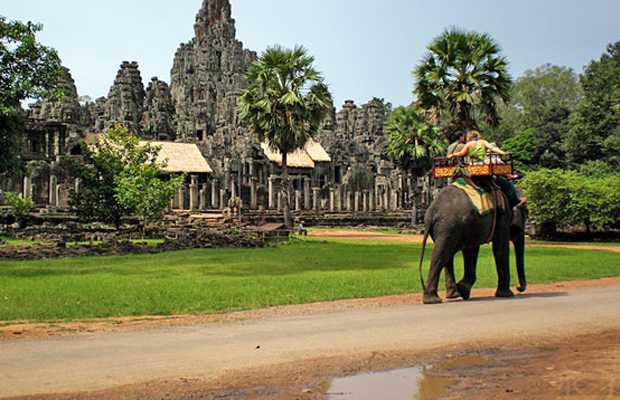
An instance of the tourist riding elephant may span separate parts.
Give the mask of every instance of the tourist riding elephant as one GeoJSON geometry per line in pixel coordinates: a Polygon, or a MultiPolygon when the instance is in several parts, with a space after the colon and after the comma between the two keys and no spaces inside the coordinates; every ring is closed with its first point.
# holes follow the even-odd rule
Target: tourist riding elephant
{"type": "MultiPolygon", "coordinates": [[[[443,302],[437,292],[439,279],[442,269],[446,268],[446,284],[448,297],[458,297],[469,298],[471,289],[476,279],[476,266],[480,245],[487,243],[491,238],[493,252],[498,276],[497,297],[511,297],[515,294],[510,290],[509,241],[512,240],[514,244],[520,285],[517,289],[522,293],[526,287],[526,281],[524,269],[524,227],[527,211],[523,205],[514,212],[508,207],[504,210],[480,215],[464,191],[454,186],[448,186],[442,190],[429,207],[425,217],[425,244],[429,234],[435,243],[431,258],[431,263],[426,286],[422,278],[424,290],[424,304],[430,304],[443,302]],[[454,284],[453,257],[458,251],[462,251],[464,262],[464,277],[458,284],[454,284]]],[[[497,190],[496,195],[504,197],[504,203],[508,204],[503,193],[497,190]]],[[[420,268],[424,255],[424,246],[421,255],[420,268]]]]}

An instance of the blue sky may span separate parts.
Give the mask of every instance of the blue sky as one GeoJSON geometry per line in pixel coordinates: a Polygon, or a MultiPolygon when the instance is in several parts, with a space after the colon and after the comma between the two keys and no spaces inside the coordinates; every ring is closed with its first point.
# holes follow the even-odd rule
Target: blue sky
{"type": "MultiPolygon", "coordinates": [[[[620,0],[483,0],[453,1],[383,0],[231,0],[233,17],[236,21],[237,37],[247,48],[260,52],[270,45],[279,44],[290,47],[300,43],[316,58],[315,65],[323,74],[332,91],[336,108],[340,108],[345,99],[353,99],[359,106],[375,96],[399,105],[406,105],[413,100],[411,71],[420,60],[429,42],[446,28],[453,26],[488,33],[498,41],[511,66],[510,71],[514,78],[545,63],[571,67],[578,73],[593,59],[598,59],[608,44],[620,40],[620,0]]],[[[56,49],[75,79],[79,95],[106,96],[122,61],[138,61],[145,86],[153,75],[169,83],[173,57],[179,45],[193,39],[193,23],[203,0],[3,0],[0,13],[11,20],[42,22],[45,28],[38,36],[39,41],[56,49]]]]}

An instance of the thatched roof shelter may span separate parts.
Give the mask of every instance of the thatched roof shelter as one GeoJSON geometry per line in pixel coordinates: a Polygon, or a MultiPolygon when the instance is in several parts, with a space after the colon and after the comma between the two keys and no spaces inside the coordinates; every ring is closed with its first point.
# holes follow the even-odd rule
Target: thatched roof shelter
{"type": "MultiPolygon", "coordinates": [[[[330,157],[320,144],[312,139],[309,139],[305,147],[287,155],[287,163],[288,167],[297,168],[314,168],[316,162],[330,162],[331,158],[330,157]]],[[[269,147],[266,142],[261,143],[261,147],[269,160],[276,163],[281,166],[282,164],[282,156],[280,152],[269,147]]]]}

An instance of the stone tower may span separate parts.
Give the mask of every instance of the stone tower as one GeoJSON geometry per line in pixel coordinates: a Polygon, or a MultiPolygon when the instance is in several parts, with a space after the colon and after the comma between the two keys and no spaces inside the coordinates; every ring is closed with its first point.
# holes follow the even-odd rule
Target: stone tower
{"type": "Polygon", "coordinates": [[[172,104],[170,89],[167,83],[159,80],[157,77],[152,77],[147,89],[144,104],[144,110],[141,123],[142,129],[142,137],[151,140],[174,140],[176,136],[176,128],[174,122],[174,107],[172,104]]]}
{"type": "Polygon", "coordinates": [[[176,52],[171,73],[171,94],[177,120],[177,140],[186,141],[197,141],[205,154],[212,156],[211,160],[222,160],[226,157],[231,157],[248,152],[250,141],[246,129],[241,126],[237,116],[236,105],[240,90],[244,87],[243,74],[249,65],[257,58],[255,53],[244,49],[242,43],[235,38],[236,33],[234,21],[231,17],[231,6],[228,0],[204,0],[202,6],[197,15],[194,27],[195,37],[188,43],[182,45],[176,52]]]}
{"type": "Polygon", "coordinates": [[[118,72],[113,85],[111,87],[107,100],[98,99],[97,104],[99,114],[95,122],[95,132],[104,132],[118,124],[126,128],[131,132],[137,135],[141,134],[141,123],[145,93],[144,87],[137,62],[124,61],[121,66],[118,72]]]}

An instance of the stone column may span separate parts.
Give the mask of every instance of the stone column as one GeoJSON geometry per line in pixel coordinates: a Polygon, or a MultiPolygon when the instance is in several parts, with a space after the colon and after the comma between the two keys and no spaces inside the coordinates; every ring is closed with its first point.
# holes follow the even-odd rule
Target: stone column
{"type": "Polygon", "coordinates": [[[81,185],[81,181],[78,177],[74,182],[74,189],[77,194],[80,190],[81,185]]]}
{"type": "Polygon", "coordinates": [[[295,209],[296,211],[300,211],[301,209],[301,192],[300,190],[296,190],[295,193],[295,209]]]}
{"type": "Polygon", "coordinates": [[[231,177],[230,183],[231,193],[231,198],[233,198],[233,199],[237,197],[237,186],[234,178],[231,177]]]}
{"type": "Polygon", "coordinates": [[[352,192],[349,190],[347,190],[346,195],[346,210],[349,211],[353,211],[352,196],[352,192]]]}
{"type": "Polygon", "coordinates": [[[220,189],[219,194],[219,209],[222,210],[226,207],[226,202],[225,198],[226,196],[226,190],[224,189],[220,189]]]}
{"type": "Polygon", "coordinates": [[[58,205],[59,200],[57,196],[57,188],[58,184],[57,181],[57,177],[53,175],[50,175],[49,192],[49,205],[52,206],[58,206],[59,204],[58,205]]]}
{"type": "Polygon", "coordinates": [[[25,198],[29,196],[30,190],[31,178],[29,177],[24,177],[23,180],[22,197],[25,198]]]}
{"type": "Polygon", "coordinates": [[[280,191],[278,191],[277,196],[277,211],[280,212],[283,210],[283,193],[280,191]]]}
{"type": "Polygon", "coordinates": [[[304,177],[304,209],[308,210],[309,209],[311,208],[310,189],[310,179],[306,177],[305,179],[304,177]]]}
{"type": "Polygon", "coordinates": [[[217,180],[213,179],[211,182],[211,206],[213,209],[217,209],[218,205],[218,199],[217,184],[217,180]]]}
{"type": "Polygon", "coordinates": [[[359,191],[355,191],[354,198],[354,208],[355,212],[359,212],[360,210],[360,193],[359,191]]]}
{"type": "Polygon", "coordinates": [[[208,185],[205,184],[201,185],[201,189],[199,191],[199,209],[202,210],[206,210],[207,206],[207,186],[208,185]]]}
{"type": "Polygon", "coordinates": [[[313,193],[313,210],[316,212],[320,211],[320,188],[316,187],[315,187],[312,189],[313,193]]]}
{"type": "Polygon", "coordinates": [[[275,184],[274,182],[276,178],[275,175],[271,175],[268,179],[268,185],[269,197],[268,208],[270,209],[274,209],[275,207],[275,203],[276,199],[275,194],[275,184]]]}
{"type": "Polygon", "coordinates": [[[367,190],[363,190],[362,193],[362,203],[361,210],[364,212],[368,211],[368,192],[367,190]]]}
{"type": "MultiPolygon", "coordinates": [[[[250,208],[253,209],[257,209],[257,177],[253,176],[252,175],[250,182],[250,208]]],[[[253,165],[252,163],[251,166],[253,165]]]]}
{"type": "Polygon", "coordinates": [[[343,193],[344,189],[342,185],[338,185],[335,190],[335,211],[340,212],[342,211],[343,207],[343,193]]]}
{"type": "Polygon", "coordinates": [[[189,194],[189,208],[191,211],[195,211],[198,207],[198,191],[197,176],[195,175],[191,175],[190,177],[189,194]]]}
{"type": "Polygon", "coordinates": [[[334,212],[335,208],[335,203],[334,205],[335,200],[334,189],[330,187],[329,190],[329,210],[330,212],[334,212]]]}

